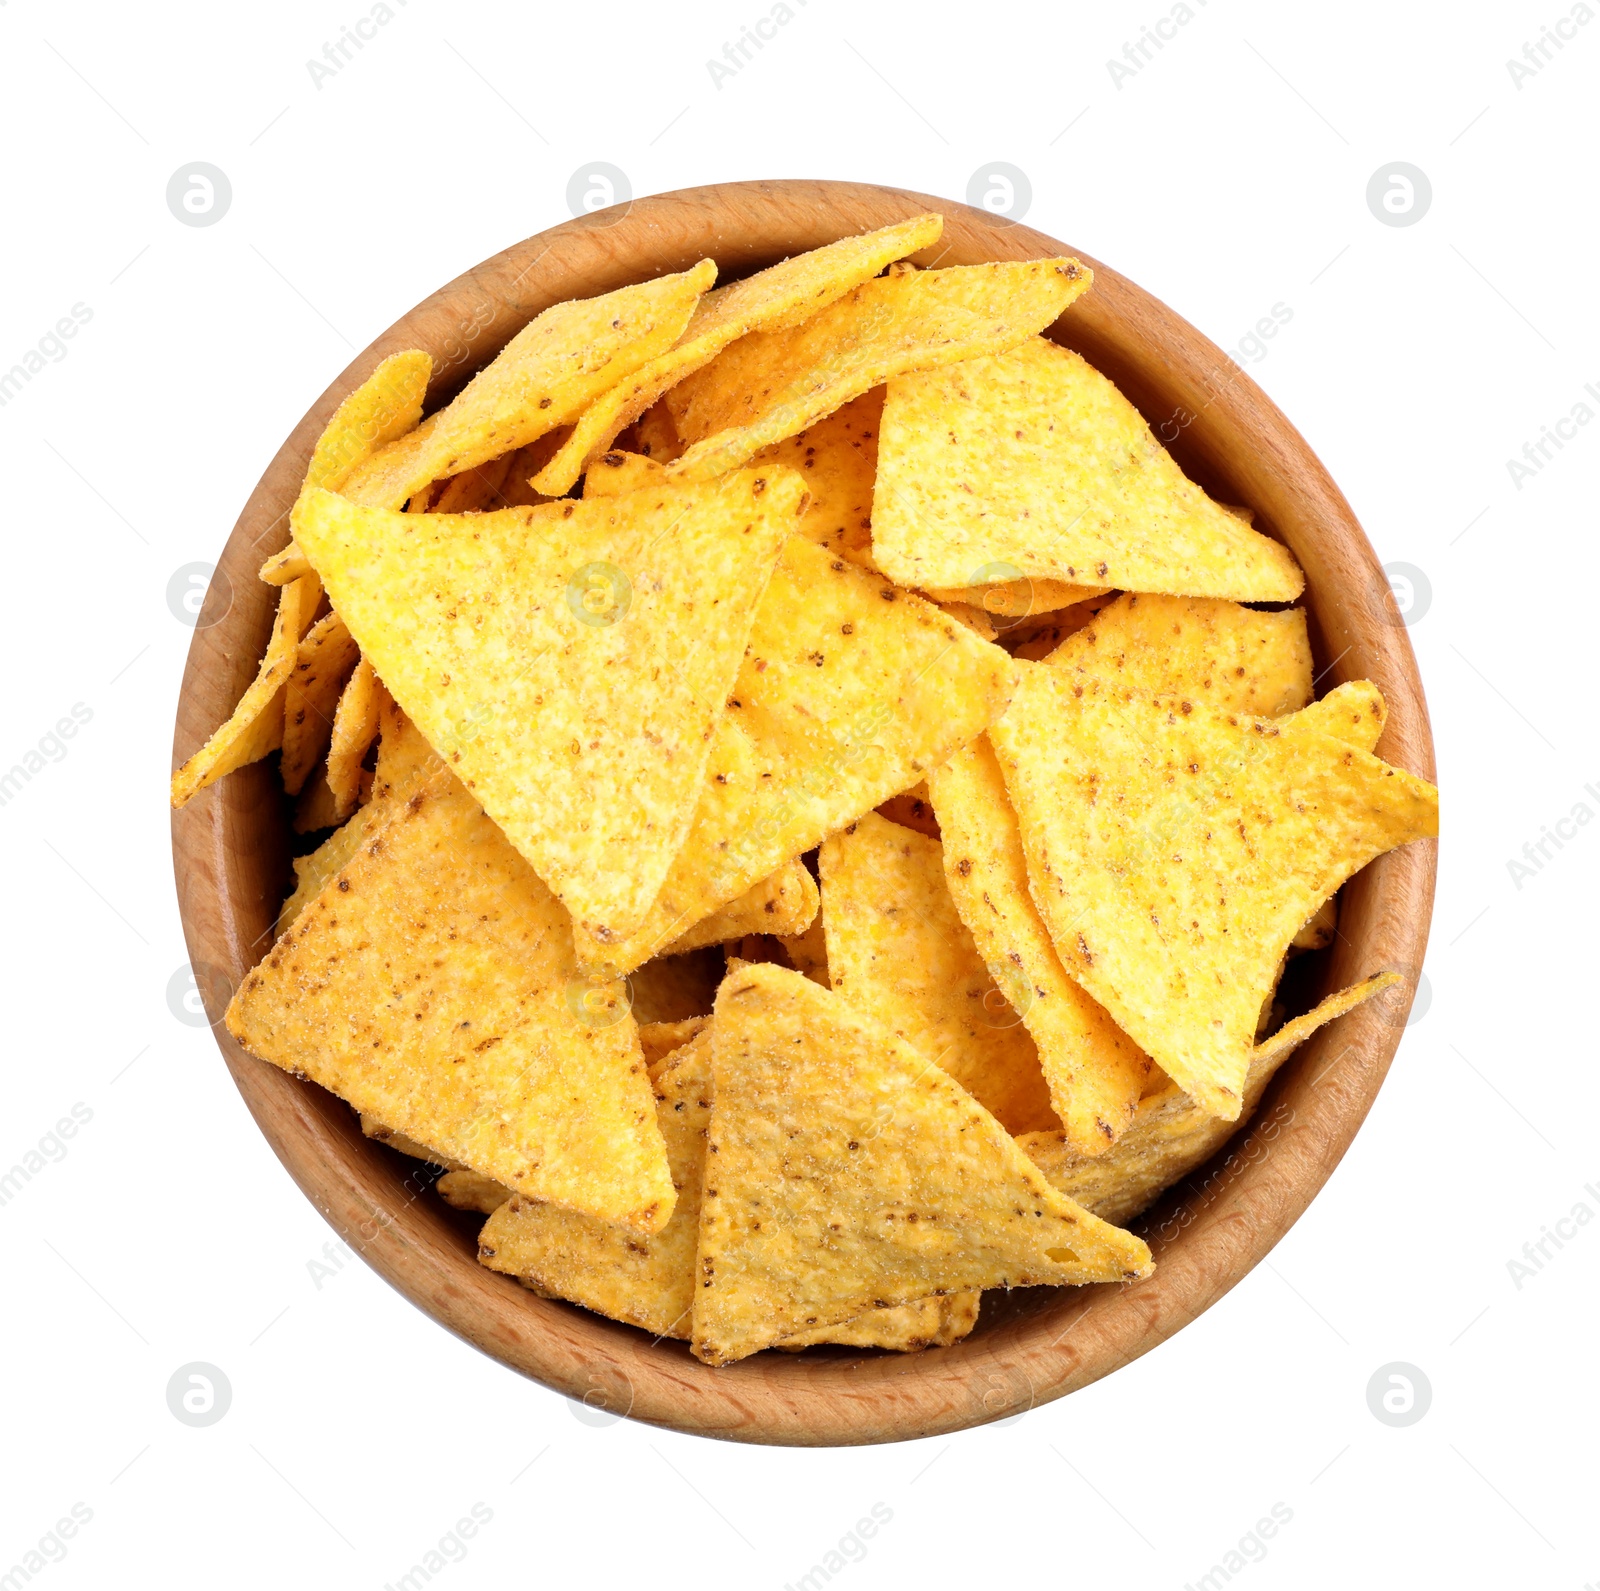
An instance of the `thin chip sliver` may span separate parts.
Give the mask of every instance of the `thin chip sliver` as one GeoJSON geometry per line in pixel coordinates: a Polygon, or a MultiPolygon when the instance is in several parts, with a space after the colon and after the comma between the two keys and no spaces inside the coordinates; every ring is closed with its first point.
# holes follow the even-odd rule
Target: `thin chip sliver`
{"type": "Polygon", "coordinates": [[[1136,591],[1260,601],[1294,600],[1305,581],[1290,552],[1215,503],[1182,473],[1129,400],[1076,353],[1035,335],[1003,351],[944,368],[924,368],[891,380],[883,417],[873,515],[873,554],[878,566],[902,584],[927,588],[974,583],[974,571],[1000,563],[1026,576],[1136,591]]]}
{"type": "Polygon", "coordinates": [[[1017,1141],[1057,1189],[1106,1221],[1124,1226],[1146,1210],[1163,1191],[1206,1162],[1252,1118],[1267,1084],[1285,1058],[1316,1029],[1400,982],[1397,973],[1380,973],[1329,997],[1306,1015],[1290,1023],[1254,1051],[1245,1083],[1239,1121],[1230,1122],[1207,1113],[1174,1083],[1141,1101],[1135,1123],[1110,1151],[1093,1159],[1079,1154],[1062,1133],[1049,1132],[1027,1135],[1017,1141]]]}
{"type": "Polygon", "coordinates": [[[333,799],[335,816],[340,822],[355,810],[359,798],[362,763],[379,729],[385,692],[370,661],[361,656],[339,697],[332,724],[326,767],[326,778],[333,799]]]}
{"type": "Polygon", "coordinates": [[[817,914],[820,898],[816,882],[801,861],[795,858],[724,906],[705,917],[664,948],[662,955],[680,954],[709,945],[729,942],[751,934],[796,935],[804,932],[817,914]]]}
{"type": "Polygon", "coordinates": [[[357,659],[357,649],[341,617],[332,611],[314,623],[298,644],[295,665],[286,685],[284,709],[285,716],[280,774],[286,793],[298,794],[315,764],[329,745],[333,732],[335,714],[347,678],[357,659]]]}

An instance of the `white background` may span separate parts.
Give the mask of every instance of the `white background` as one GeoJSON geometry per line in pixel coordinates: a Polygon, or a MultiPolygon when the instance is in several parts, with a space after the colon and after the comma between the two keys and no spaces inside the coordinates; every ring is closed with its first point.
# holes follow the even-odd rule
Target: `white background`
{"type": "Polygon", "coordinates": [[[1105,66],[1164,4],[880,6],[813,0],[720,87],[705,65],[763,6],[404,4],[359,55],[318,87],[305,63],[367,10],[351,4],[93,6],[0,0],[1,370],[81,302],[93,319],[0,413],[9,591],[0,765],[19,759],[78,701],[93,719],[0,813],[8,1018],[0,1169],[21,1157],[78,1101],[93,1118],[1,1211],[0,1574],[79,1502],[93,1519],[36,1578],[67,1586],[382,1586],[403,1574],[477,1502],[493,1514],[443,1588],[570,1583],[779,1588],[803,1575],[877,1503],[893,1513],[844,1583],[1183,1586],[1203,1575],[1277,1502],[1293,1517],[1241,1573],[1250,1591],[1363,1583],[1571,1587],[1600,1579],[1593,1454],[1600,1221],[1586,1226],[1518,1286],[1507,1264],[1579,1201],[1599,1213],[1592,927],[1600,828],[1585,828],[1519,889],[1506,863],[1600,783],[1594,708],[1595,424],[1518,487],[1506,462],[1598,385],[1593,149],[1600,25],[1589,24],[1520,87],[1505,65],[1565,4],[1200,4],[1158,56],[1118,87],[1105,66]],[[257,476],[313,398],[377,331],[464,267],[566,216],[568,178],[596,159],[621,167],[637,195],[725,178],[863,178],[961,199],[980,163],[1006,160],[1030,177],[1030,223],[1122,269],[1229,349],[1279,302],[1293,317],[1250,369],[1326,460],[1384,559],[1425,571],[1432,603],[1410,616],[1437,732],[1447,822],[1425,1010],[1344,1165],[1269,1261],[1175,1340],[1105,1382],[1003,1427],[891,1448],[810,1452],[738,1448],[620,1423],[600,1428],[445,1333],[355,1262],[317,1288],[307,1268],[332,1235],[257,1134],[206,1032],[174,1017],[167,990],[186,962],[171,882],[166,789],[176,688],[191,634],[167,609],[172,572],[214,558],[257,476]],[[196,159],[226,171],[234,201],[215,227],[180,226],[164,202],[169,176],[196,159]],[[167,1412],[168,1377],[197,1359],[223,1368],[234,1400],[219,1424],[192,1430],[167,1412]],[[1432,208],[1414,227],[1381,226],[1364,199],[1369,176],[1402,159],[1431,178],[1432,208]],[[1427,1416],[1398,1430],[1368,1412],[1368,1378],[1391,1360],[1419,1366],[1433,1387],[1427,1416]]]}

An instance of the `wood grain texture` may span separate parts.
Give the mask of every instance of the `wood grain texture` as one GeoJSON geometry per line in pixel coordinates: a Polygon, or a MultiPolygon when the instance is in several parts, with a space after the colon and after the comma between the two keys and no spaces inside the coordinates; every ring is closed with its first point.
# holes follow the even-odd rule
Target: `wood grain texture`
{"type": "MultiPolygon", "coordinates": [[[[741,1441],[803,1445],[881,1442],[943,1433],[1014,1415],[1091,1383],[1156,1346],[1221,1297],[1270,1251],[1325,1182],[1369,1109],[1400,1039],[1426,944],[1435,879],[1436,843],[1415,844],[1375,862],[1343,890],[1339,938],[1313,961],[1305,993],[1310,1000],[1386,967],[1403,972],[1406,986],[1318,1033],[1278,1074],[1251,1129],[1137,1223],[1158,1259],[1154,1277],[1133,1285],[986,1295],[979,1329],[960,1345],[906,1357],[817,1348],[796,1356],[769,1353],[714,1371],[684,1348],[532,1294],[475,1262],[476,1223],[409,1181],[413,1164],[363,1136],[341,1101],[245,1054],[219,1024],[233,986],[266,950],[288,879],[288,811],[271,764],[255,764],[209,788],[173,817],[174,867],[190,957],[224,1058],[258,1124],[299,1186],[352,1248],[419,1308],[503,1363],[566,1394],[660,1426],[741,1441]]],[[[182,683],[174,745],[175,768],[225,719],[257,667],[277,592],[255,579],[260,561],[287,542],[287,515],[317,435],[334,408],[389,353],[419,346],[437,361],[430,407],[448,397],[541,309],[716,258],[723,282],[841,236],[935,209],[946,217],[945,237],[919,263],[948,265],[1073,253],[1094,267],[1096,285],[1051,331],[1119,383],[1184,467],[1223,500],[1253,507],[1257,526],[1287,543],[1304,568],[1321,692],[1350,677],[1377,681],[1390,705],[1380,755],[1432,779],[1433,746],[1416,663],[1378,562],[1345,500],[1307,444],[1243,371],[1171,310],[1081,251],[960,204],[898,190],[845,183],[778,181],[717,185],[646,199],[551,229],[485,261],[430,297],[375,341],[317,401],[268,466],[224,549],[182,683]]]]}

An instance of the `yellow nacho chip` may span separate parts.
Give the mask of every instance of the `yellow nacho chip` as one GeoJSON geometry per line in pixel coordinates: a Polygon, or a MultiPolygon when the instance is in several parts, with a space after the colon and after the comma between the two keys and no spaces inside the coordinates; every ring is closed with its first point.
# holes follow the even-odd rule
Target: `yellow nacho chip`
{"type": "Polygon", "coordinates": [[[514,1198],[495,1211],[479,1235],[479,1259],[487,1267],[532,1282],[538,1289],[661,1336],[686,1337],[692,1303],[705,1139],[710,1113],[710,1028],[694,1037],[658,1078],[655,1114],[674,1190],[672,1218],[650,1235],[549,1204],[514,1198]]]}
{"type": "MultiPolygon", "coordinates": [[[[793,329],[752,333],[729,346],[712,363],[671,390],[666,398],[685,452],[670,468],[684,478],[706,478],[739,466],[755,452],[796,434],[857,396],[908,370],[922,370],[1013,348],[1054,322],[1091,284],[1091,272],[1073,259],[1049,259],[1027,262],[1005,262],[923,271],[868,281],[793,329]]],[[[965,570],[942,584],[967,583],[965,570]]]]}
{"type": "Polygon", "coordinates": [[[877,454],[877,441],[885,390],[878,385],[798,433],[758,451],[750,462],[787,464],[800,472],[812,497],[798,531],[831,552],[865,568],[875,569],[871,555],[871,513],[877,454]]]}
{"type": "Polygon", "coordinates": [[[778,944],[791,967],[825,988],[830,987],[826,950],[825,926],[820,910],[803,934],[778,937],[778,944]]]}
{"type": "Polygon", "coordinates": [[[670,1215],[673,1196],[635,1027],[618,986],[597,987],[577,974],[566,912],[452,774],[441,767],[423,781],[242,983],[227,1011],[228,1030],[253,1054],[321,1084],[400,1132],[523,1193],[644,1230],[656,1230],[670,1215]]]}
{"type": "Polygon", "coordinates": [[[941,843],[868,812],[821,846],[823,916],[831,990],[875,1017],[930,1062],[942,1068],[1012,1133],[1042,1130],[1057,1125],[1034,1043],[957,913],[945,880],[941,843]]]}
{"type": "Polygon", "coordinates": [[[971,1291],[939,1297],[933,1297],[888,1309],[869,1311],[851,1320],[803,1332],[781,1339],[772,1346],[787,1352],[797,1352],[806,1347],[826,1344],[914,1352],[929,1347],[948,1346],[970,1334],[977,1322],[982,1293],[971,1291]]]}
{"type": "Polygon", "coordinates": [[[698,300],[715,279],[715,263],[705,259],[690,270],[592,298],[559,303],[532,319],[448,406],[362,464],[350,476],[341,491],[360,504],[398,509],[420,488],[526,446],[576,418],[596,398],[673,345],[688,324],[698,300]]]}
{"type": "Polygon", "coordinates": [[[480,1173],[464,1169],[448,1171],[434,1183],[434,1189],[447,1203],[458,1209],[478,1212],[489,1215],[514,1196],[511,1190],[495,1180],[480,1173]]]}
{"type": "Polygon", "coordinates": [[[459,1163],[433,1149],[382,1123],[379,1118],[367,1112],[358,1112],[361,1129],[365,1136],[386,1145],[401,1154],[442,1167],[460,1169],[459,1163]]]}
{"type": "Polygon", "coordinates": [[[1024,840],[1031,889],[1065,967],[1172,1078],[1212,1114],[1236,1120],[1258,1016],[1291,938],[1323,900],[1376,855],[1438,831],[1435,787],[1326,735],[1194,704],[1078,693],[1072,674],[1043,665],[1018,664],[1023,677],[1009,712],[990,731],[1024,840]]]}
{"type": "Polygon", "coordinates": [[[1288,551],[1219,506],[1182,474],[1133,405],[1079,355],[1038,336],[1008,350],[947,368],[923,369],[891,381],[884,413],[873,516],[873,553],[879,567],[900,583],[921,587],[972,584],[978,571],[1000,563],[1026,576],[1140,591],[1264,601],[1292,600],[1303,590],[1304,578],[1288,551]]]}
{"type": "Polygon", "coordinates": [[[681,450],[669,410],[664,402],[657,402],[640,417],[633,427],[633,439],[638,452],[659,464],[670,463],[680,456],[681,450]]]}
{"type": "Polygon", "coordinates": [[[943,863],[952,901],[981,955],[1032,1036],[1055,1113],[1074,1147],[1085,1156],[1104,1153],[1131,1124],[1152,1063],[1097,1002],[1066,972],[1030,892],[1021,833],[987,735],[966,746],[930,776],[929,789],[944,840],[943,863]]]}
{"type": "Polygon", "coordinates": [[[681,1020],[641,1023],[639,1027],[640,1044],[652,1082],[672,1059],[674,1055],[703,1029],[709,1020],[709,1016],[695,1016],[681,1020]]]}
{"type": "Polygon", "coordinates": [[[1222,708],[1261,717],[1277,717],[1305,707],[1312,695],[1312,661],[1304,610],[1258,612],[1227,600],[1125,593],[1101,609],[1089,623],[1066,638],[1047,660],[1050,667],[1070,672],[1083,683],[1157,696],[1185,696],[1222,708]]]}
{"type": "Polygon", "coordinates": [[[1002,633],[1016,626],[1020,621],[1061,610],[1105,593],[1107,588],[1045,579],[1029,579],[1024,577],[955,587],[924,587],[924,594],[941,603],[960,603],[977,607],[990,616],[1002,633]]]}
{"type": "Polygon", "coordinates": [[[1233,1123],[1206,1113],[1172,1082],[1141,1102],[1134,1124],[1112,1149],[1097,1158],[1083,1157],[1059,1131],[1031,1134],[1017,1140],[1057,1189],[1106,1221],[1123,1226],[1137,1217],[1166,1189],[1211,1158],[1252,1117],[1268,1081],[1288,1054],[1316,1029],[1400,981],[1393,972],[1376,975],[1331,997],[1254,1050],[1244,1087],[1239,1121],[1233,1123]]]}
{"type": "Polygon", "coordinates": [[[732,342],[762,328],[777,329],[807,320],[902,256],[933,244],[941,234],[942,217],[929,214],[836,242],[790,259],[705,295],[678,344],[596,399],[580,418],[569,442],[535,482],[540,491],[563,496],[597,457],[607,451],[624,428],[648,412],[668,390],[707,365],[732,342]]]}
{"type": "Polygon", "coordinates": [[[629,971],[708,914],[862,813],[913,784],[1006,709],[1013,666],[1002,651],[976,638],[930,605],[796,536],[789,536],[756,615],[743,663],[713,741],[693,823],[643,926],[628,941],[607,945],[576,935],[583,964],[629,971]]]}
{"type": "Polygon", "coordinates": [[[1149,1251],[1141,1241],[1098,1220],[1055,1192],[998,1123],[950,1078],[868,1014],[788,969],[763,965],[744,968],[723,983],[712,1028],[713,1098],[692,1310],[693,1352],[706,1363],[726,1364],[795,1334],[931,1296],[980,1288],[1116,1280],[1150,1273],[1149,1251]]]}
{"type": "Polygon", "coordinates": [[[386,693],[369,660],[360,658],[339,698],[333,722],[326,767],[326,777],[334,802],[336,817],[341,821],[354,811],[359,797],[363,761],[379,729],[382,707],[386,693]]]}
{"type": "Polygon", "coordinates": [[[752,934],[793,935],[803,933],[816,916],[820,898],[815,880],[800,860],[795,858],[724,906],[705,917],[666,947],[662,954],[679,954],[709,945],[728,942],[752,934]]]}
{"type": "MultiPolygon", "coordinates": [[[[429,354],[413,350],[394,355],[382,361],[369,378],[342,402],[316,443],[300,493],[320,487],[338,491],[354,470],[384,446],[418,427],[433,363],[429,354]]],[[[310,564],[292,537],[288,545],[264,563],[259,578],[271,584],[285,584],[310,572],[310,564]]],[[[291,533],[296,521],[291,509],[291,533]]]]}
{"type": "Polygon", "coordinates": [[[1374,752],[1386,724],[1387,706],[1381,693],[1371,681],[1349,681],[1336,687],[1318,701],[1302,708],[1281,721],[1280,727],[1287,729],[1311,729],[1370,753],[1374,752]]]}
{"type": "Polygon", "coordinates": [[[295,664],[287,682],[284,707],[285,716],[280,773],[286,793],[298,794],[311,770],[331,741],[335,713],[347,678],[357,659],[357,648],[341,617],[332,611],[312,625],[298,645],[295,664]]]}
{"type": "Polygon", "coordinates": [[[315,493],[303,518],[300,540],[329,587],[332,600],[393,696],[560,898],[585,936],[612,945],[640,926],[689,828],[711,745],[757,606],[803,498],[803,484],[790,471],[744,471],[706,485],[669,484],[616,497],[457,517],[401,514],[315,493]]]}
{"type": "Polygon", "coordinates": [[[283,587],[272,631],[256,676],[227,720],[171,777],[170,798],[172,808],[180,808],[196,793],[238,768],[265,757],[282,745],[284,726],[284,701],[288,679],[294,670],[300,639],[310,624],[322,590],[315,575],[305,575],[283,587]]]}

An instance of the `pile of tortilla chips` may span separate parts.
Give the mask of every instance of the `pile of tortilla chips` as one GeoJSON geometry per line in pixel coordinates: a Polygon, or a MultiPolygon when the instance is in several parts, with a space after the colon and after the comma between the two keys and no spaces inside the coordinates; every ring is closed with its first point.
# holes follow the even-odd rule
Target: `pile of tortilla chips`
{"type": "Polygon", "coordinates": [[[715,262],[541,313],[457,397],[426,417],[428,355],[386,359],[328,422],[291,515],[291,540],[260,572],[282,595],[259,671],[229,721],[173,776],[173,805],[274,750],[304,845],[271,949],[237,990],[226,1025],[246,1049],[348,1100],[369,1135],[439,1168],[438,1196],[485,1218],[478,1253],[492,1269],[724,1364],[769,1347],[929,1348],[970,1333],[985,1289],[1133,1281],[1153,1265],[1128,1223],[1236,1132],[1295,1043],[1397,980],[1386,968],[1288,1021],[1276,994],[1287,959],[1331,941],[1342,882],[1383,852],[1438,831],[1434,787],[1377,757],[1385,702],[1362,680],[1316,698],[1300,571],[1288,550],[1189,480],[1110,381],[1046,334],[1092,282],[1073,259],[922,269],[943,222],[924,214],[715,288],[715,262]]]}

